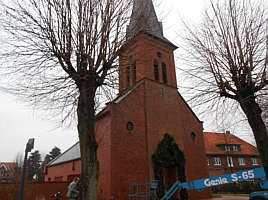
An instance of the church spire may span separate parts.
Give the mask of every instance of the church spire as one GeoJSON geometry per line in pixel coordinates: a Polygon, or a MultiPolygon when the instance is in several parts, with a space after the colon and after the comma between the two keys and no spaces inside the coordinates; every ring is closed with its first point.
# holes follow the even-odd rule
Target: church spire
{"type": "Polygon", "coordinates": [[[145,32],[154,36],[161,39],[164,39],[162,25],[162,23],[158,21],[156,13],[153,5],[152,0],[134,0],[132,13],[129,25],[127,31],[127,38],[130,39],[137,35],[140,32],[145,32]]]}

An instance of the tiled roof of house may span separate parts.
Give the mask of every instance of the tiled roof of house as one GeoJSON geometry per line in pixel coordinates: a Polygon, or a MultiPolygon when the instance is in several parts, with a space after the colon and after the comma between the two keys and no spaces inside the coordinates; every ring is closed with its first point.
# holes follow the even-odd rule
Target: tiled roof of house
{"type": "Polygon", "coordinates": [[[77,143],[76,143],[71,147],[61,154],[57,156],[57,157],[48,163],[47,166],[51,166],[67,162],[75,160],[80,159],[80,146],[78,141],[77,143]]]}
{"type": "Polygon", "coordinates": [[[227,144],[231,145],[232,144],[240,145],[241,151],[231,151],[232,154],[237,155],[252,155],[256,156],[259,155],[258,151],[256,147],[243,140],[236,136],[230,133],[221,133],[209,132],[205,132],[203,133],[204,137],[206,154],[226,154],[226,152],[219,148],[219,145],[223,145],[227,144]]]}
{"type": "Polygon", "coordinates": [[[0,162],[0,168],[3,168],[7,171],[12,174],[15,172],[16,164],[15,162],[0,162]]]}

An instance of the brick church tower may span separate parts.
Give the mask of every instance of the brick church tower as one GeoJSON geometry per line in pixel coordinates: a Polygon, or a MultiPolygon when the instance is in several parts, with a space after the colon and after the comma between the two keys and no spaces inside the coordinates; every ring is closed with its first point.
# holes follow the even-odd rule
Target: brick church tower
{"type": "MultiPolygon", "coordinates": [[[[144,183],[157,179],[162,187],[168,188],[178,179],[188,182],[194,180],[208,177],[208,171],[205,153],[203,133],[203,125],[182,97],[178,92],[173,51],[178,48],[163,36],[162,24],[158,20],[151,0],[134,0],[134,5],[129,25],[127,29],[127,40],[121,51],[119,59],[119,96],[107,105],[96,117],[95,123],[97,140],[99,145],[98,152],[98,157],[100,165],[99,178],[99,199],[128,199],[129,184],[136,183],[144,183]],[[166,153],[161,155],[161,151],[166,153]]],[[[62,164],[67,168],[69,163],[68,173],[78,173],[79,159],[79,145],[76,144],[49,165],[47,178],[61,176],[57,173],[63,170],[62,164]]],[[[189,191],[189,197],[194,198],[210,198],[210,191],[189,191]]]]}
{"type": "MultiPolygon", "coordinates": [[[[108,106],[111,117],[111,135],[110,139],[111,149],[110,153],[111,165],[111,184],[110,186],[111,196],[117,199],[126,199],[128,192],[128,185],[132,183],[140,183],[152,181],[154,179],[163,179],[160,181],[167,189],[180,177],[179,170],[167,161],[162,167],[162,175],[160,178],[156,173],[155,166],[152,156],[157,152],[159,143],[164,140],[165,135],[172,136],[181,151],[183,151],[186,161],[185,165],[186,181],[196,180],[201,178],[208,177],[208,173],[204,147],[203,128],[203,124],[197,117],[178,92],[177,86],[174,57],[173,52],[177,47],[164,37],[162,25],[158,20],[155,11],[152,0],[134,0],[134,5],[129,25],[127,29],[127,43],[122,47],[119,62],[119,96],[112,102],[108,106]]],[[[211,195],[209,191],[202,192],[189,192],[190,198],[207,198],[211,195]]]]}
{"type": "Polygon", "coordinates": [[[175,88],[177,87],[173,52],[177,47],[164,37],[162,25],[158,20],[151,0],[134,0],[134,4],[129,26],[127,29],[127,39],[128,41],[123,48],[120,58],[120,92],[121,92],[135,85],[140,80],[145,78],[159,82],[175,88]]]}

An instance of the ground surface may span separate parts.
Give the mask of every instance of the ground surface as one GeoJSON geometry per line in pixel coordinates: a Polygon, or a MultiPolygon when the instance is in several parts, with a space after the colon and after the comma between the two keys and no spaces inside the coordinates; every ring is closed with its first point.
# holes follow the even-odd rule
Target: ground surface
{"type": "Polygon", "coordinates": [[[249,200],[249,197],[247,196],[235,196],[227,195],[229,196],[225,195],[221,195],[220,197],[215,197],[208,200],[249,200]]]}

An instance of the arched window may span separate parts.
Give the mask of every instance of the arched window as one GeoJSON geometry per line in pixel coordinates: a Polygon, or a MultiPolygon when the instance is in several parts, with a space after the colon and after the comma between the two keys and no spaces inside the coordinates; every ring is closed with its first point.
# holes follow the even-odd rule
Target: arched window
{"type": "Polygon", "coordinates": [[[196,134],[193,132],[192,131],[191,136],[192,140],[194,141],[196,137],[196,134]]]}
{"type": "Polygon", "coordinates": [[[154,61],[154,72],[155,80],[158,81],[159,81],[159,76],[158,63],[157,61],[154,61]]]}
{"type": "Polygon", "coordinates": [[[128,65],[126,70],[126,74],[127,86],[128,88],[130,85],[130,66],[128,65]]]}
{"type": "Polygon", "coordinates": [[[136,81],[136,62],[134,61],[132,65],[132,69],[133,73],[132,72],[133,78],[133,82],[135,85],[136,81]]]}
{"type": "Polygon", "coordinates": [[[166,84],[167,84],[167,77],[166,64],[164,63],[162,63],[162,73],[163,83],[166,84]]]}

